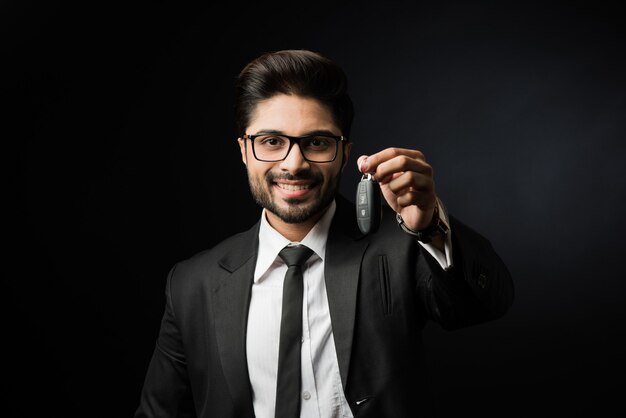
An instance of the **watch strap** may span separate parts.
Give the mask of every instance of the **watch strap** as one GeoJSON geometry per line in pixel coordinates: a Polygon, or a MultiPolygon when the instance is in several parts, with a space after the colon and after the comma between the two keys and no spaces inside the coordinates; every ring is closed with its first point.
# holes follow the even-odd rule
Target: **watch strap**
{"type": "Polygon", "coordinates": [[[435,208],[432,221],[427,227],[421,230],[414,231],[407,227],[399,213],[396,213],[396,218],[399,225],[402,230],[410,235],[415,236],[417,240],[423,243],[430,243],[435,236],[440,235],[446,235],[450,229],[444,219],[443,220],[439,208],[440,203],[438,198],[435,208]]]}

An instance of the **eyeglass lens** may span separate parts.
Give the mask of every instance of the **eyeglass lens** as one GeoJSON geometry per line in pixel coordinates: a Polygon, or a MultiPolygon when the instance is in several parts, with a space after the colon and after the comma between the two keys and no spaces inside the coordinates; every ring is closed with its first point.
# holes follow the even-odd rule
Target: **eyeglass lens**
{"type": "MultiPolygon", "coordinates": [[[[298,140],[301,152],[306,159],[313,162],[329,162],[335,159],[338,141],[334,138],[319,135],[308,137],[303,137],[298,140]]],[[[255,138],[252,143],[256,158],[260,160],[269,161],[279,161],[285,159],[290,151],[292,139],[284,136],[274,135],[263,135],[255,138]]]]}

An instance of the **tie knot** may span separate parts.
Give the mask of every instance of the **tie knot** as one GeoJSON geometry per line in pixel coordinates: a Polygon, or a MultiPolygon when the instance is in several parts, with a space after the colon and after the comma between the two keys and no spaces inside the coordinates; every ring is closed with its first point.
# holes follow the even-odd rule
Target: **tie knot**
{"type": "Polygon", "coordinates": [[[289,267],[294,266],[301,266],[312,255],[313,251],[309,248],[303,245],[296,246],[287,246],[280,251],[279,255],[281,258],[289,267]]]}

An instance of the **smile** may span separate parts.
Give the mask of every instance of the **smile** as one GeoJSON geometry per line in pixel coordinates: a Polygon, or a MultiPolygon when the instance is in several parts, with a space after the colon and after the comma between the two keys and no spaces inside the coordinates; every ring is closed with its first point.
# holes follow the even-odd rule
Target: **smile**
{"type": "Polygon", "coordinates": [[[312,185],[308,184],[294,184],[276,183],[279,188],[290,191],[296,191],[310,189],[312,185]]]}
{"type": "Polygon", "coordinates": [[[293,199],[301,200],[312,196],[313,191],[318,183],[312,182],[294,182],[276,181],[274,185],[277,195],[282,198],[293,203],[293,199]]]}

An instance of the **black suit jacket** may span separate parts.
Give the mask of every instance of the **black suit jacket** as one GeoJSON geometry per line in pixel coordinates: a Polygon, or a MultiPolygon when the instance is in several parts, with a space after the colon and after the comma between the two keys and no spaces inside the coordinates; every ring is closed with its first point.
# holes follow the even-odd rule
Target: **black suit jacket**
{"type": "MultiPolygon", "coordinates": [[[[354,205],[338,196],[336,213],[330,228],[325,258],[325,277],[331,318],[340,372],[346,398],[355,417],[397,417],[430,416],[430,404],[422,355],[421,332],[427,320],[434,320],[448,330],[501,317],[513,301],[513,286],[508,270],[486,239],[451,216],[454,267],[446,271],[409,235],[401,231],[391,210],[386,208],[380,230],[364,237],[356,226],[354,205]]],[[[231,237],[214,247],[175,265],[168,276],[166,288],[166,305],[155,350],[148,369],[136,417],[199,417],[208,418],[253,417],[252,393],[248,375],[245,344],[247,318],[258,245],[258,223],[249,230],[231,237]]]]}

